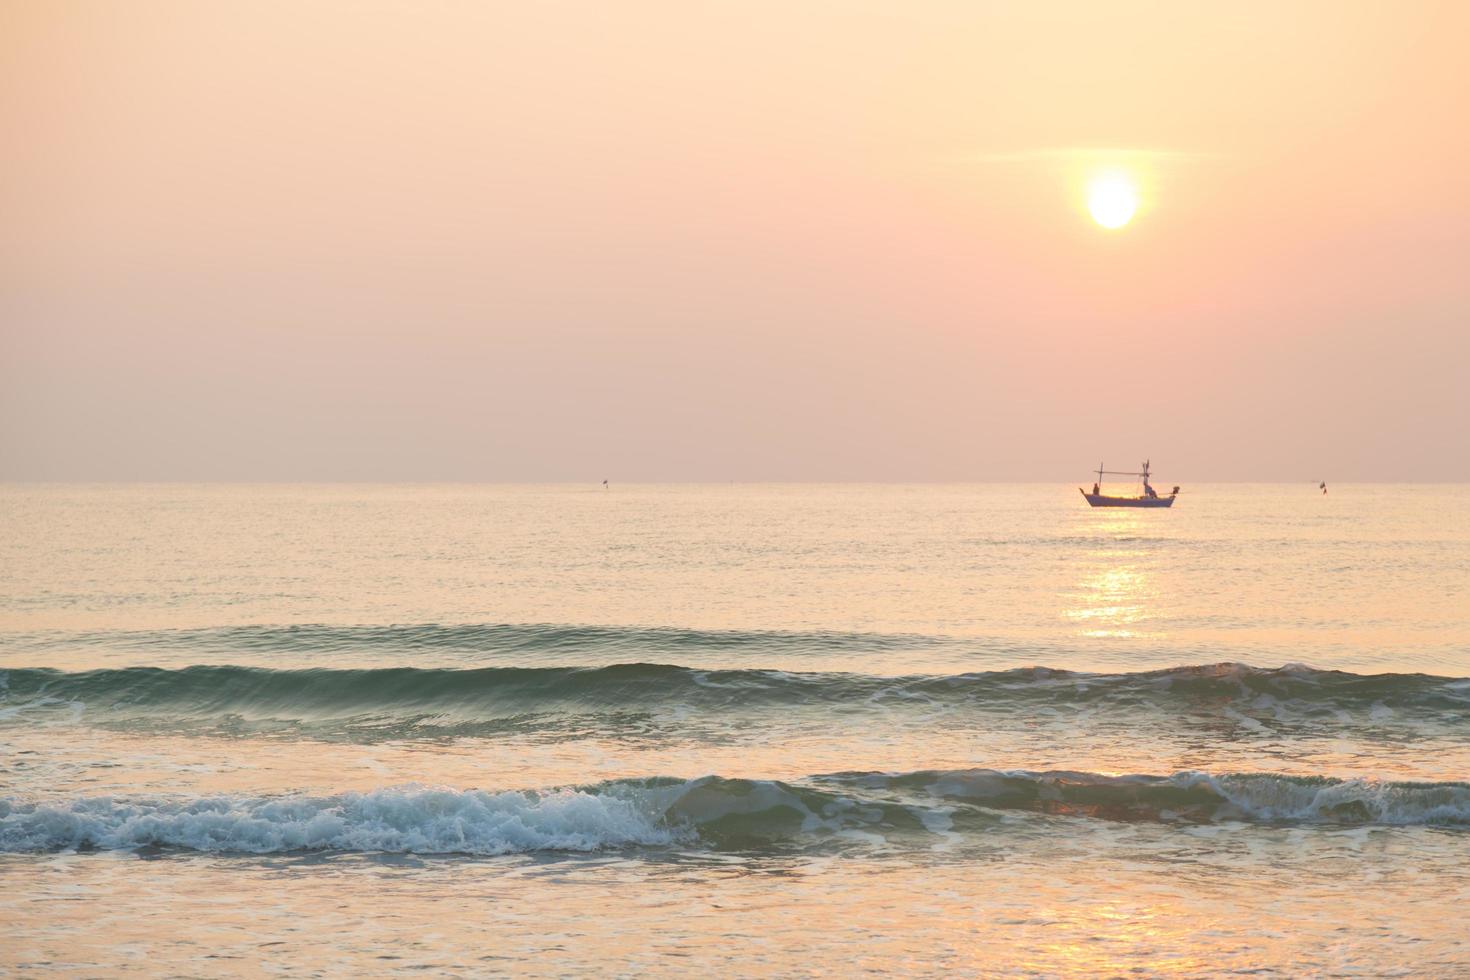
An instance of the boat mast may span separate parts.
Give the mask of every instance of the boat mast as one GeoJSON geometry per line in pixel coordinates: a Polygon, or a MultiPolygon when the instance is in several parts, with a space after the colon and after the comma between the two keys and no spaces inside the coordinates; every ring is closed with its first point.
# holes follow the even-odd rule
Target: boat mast
{"type": "Polygon", "coordinates": [[[1136,477],[1141,477],[1146,484],[1150,473],[1150,465],[1149,461],[1143,461],[1141,472],[1137,471],[1108,471],[1104,469],[1104,464],[1100,462],[1099,468],[1096,472],[1098,476],[1098,485],[1101,486],[1101,480],[1104,475],[1122,475],[1136,477]]]}

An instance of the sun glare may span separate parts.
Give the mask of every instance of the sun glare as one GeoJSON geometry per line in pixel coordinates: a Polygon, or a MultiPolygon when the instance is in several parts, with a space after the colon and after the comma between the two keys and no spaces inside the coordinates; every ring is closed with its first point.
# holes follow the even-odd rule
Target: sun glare
{"type": "Polygon", "coordinates": [[[1088,206],[1093,219],[1104,228],[1115,229],[1126,225],[1134,214],[1138,204],[1138,193],[1135,185],[1129,177],[1121,173],[1113,172],[1099,175],[1090,182],[1088,189],[1088,206]]]}

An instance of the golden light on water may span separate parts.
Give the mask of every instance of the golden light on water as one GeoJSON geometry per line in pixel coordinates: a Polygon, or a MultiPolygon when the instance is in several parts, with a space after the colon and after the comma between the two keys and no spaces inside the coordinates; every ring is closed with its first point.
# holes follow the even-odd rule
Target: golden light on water
{"type": "Polygon", "coordinates": [[[1134,638],[1140,635],[1140,624],[1151,617],[1146,604],[1151,594],[1145,573],[1134,566],[1119,566],[1088,576],[1081,584],[1079,593],[1074,597],[1074,607],[1064,610],[1064,616],[1079,626],[1081,635],[1091,637],[1134,638]]]}
{"type": "Polygon", "coordinates": [[[1061,616],[1072,623],[1077,635],[1097,639],[1134,639],[1159,636],[1158,625],[1160,590],[1145,551],[1125,542],[1143,533],[1146,523],[1138,513],[1126,511],[1099,516],[1094,528],[1100,536],[1097,547],[1089,553],[1082,575],[1067,593],[1061,616]]]}
{"type": "Polygon", "coordinates": [[[1136,184],[1126,173],[1119,171],[1109,171],[1097,175],[1089,182],[1087,196],[1089,210],[1094,220],[1101,226],[1108,229],[1119,229],[1131,220],[1138,206],[1138,192],[1136,184]]]}

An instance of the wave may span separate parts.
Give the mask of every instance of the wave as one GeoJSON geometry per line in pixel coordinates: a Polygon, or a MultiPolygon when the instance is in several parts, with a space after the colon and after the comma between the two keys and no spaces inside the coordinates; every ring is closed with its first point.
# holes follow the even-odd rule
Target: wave
{"type": "Polygon", "coordinates": [[[544,624],[418,624],[374,626],[249,625],[195,629],[18,632],[5,634],[5,645],[12,650],[41,650],[95,646],[126,650],[187,651],[200,653],[339,654],[370,650],[376,652],[456,651],[490,655],[519,655],[596,653],[642,657],[668,656],[678,660],[680,652],[707,651],[787,653],[888,651],[923,648],[960,642],[949,638],[921,635],[826,631],[731,630],[544,624]]]}
{"type": "Polygon", "coordinates": [[[1294,665],[1270,669],[1227,663],[1123,674],[1084,673],[1038,667],[942,676],[880,677],[860,674],[750,670],[704,670],[668,665],[639,663],[599,667],[440,669],[401,668],[275,670],[261,667],[197,666],[179,669],[140,667],[68,673],[41,667],[0,672],[0,722],[51,723],[76,720],[141,730],[225,734],[298,734],[310,737],[362,739],[491,736],[507,733],[665,730],[688,725],[702,715],[728,725],[728,717],[811,708],[856,712],[969,712],[982,715],[1064,708],[1100,712],[1119,719],[1171,718],[1221,721],[1263,732],[1305,727],[1372,731],[1429,727],[1452,737],[1470,718],[1470,680],[1411,674],[1361,675],[1294,665]]]}
{"type": "Polygon", "coordinates": [[[1178,773],[1171,776],[1113,776],[1079,772],[1033,772],[973,769],[900,773],[840,773],[792,783],[711,776],[690,780],[658,777],[543,790],[498,792],[405,787],[329,796],[158,798],[88,798],[46,803],[0,800],[0,852],[33,852],[66,849],[129,849],[150,846],[256,854],[320,851],[493,855],[547,851],[586,851],[655,847],[745,849],[826,841],[888,844],[898,841],[952,844],[956,836],[993,834],[1002,828],[1005,811],[1024,811],[1049,817],[1192,824],[1227,821],[1295,825],[1372,825],[1470,827],[1470,783],[1411,783],[1255,774],[1178,773]]]}

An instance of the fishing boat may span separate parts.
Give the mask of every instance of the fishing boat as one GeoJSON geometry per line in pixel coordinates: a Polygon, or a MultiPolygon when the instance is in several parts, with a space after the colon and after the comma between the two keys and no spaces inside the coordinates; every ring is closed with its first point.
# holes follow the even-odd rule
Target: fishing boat
{"type": "Polygon", "coordinates": [[[1097,474],[1097,479],[1090,493],[1082,488],[1078,488],[1091,507],[1171,507],[1181,488],[1176,485],[1168,495],[1160,495],[1150,484],[1150,461],[1143,461],[1141,471],[1107,471],[1101,462],[1097,474]],[[1105,475],[1119,475],[1137,477],[1141,479],[1141,492],[1135,496],[1116,496],[1105,494],[1101,491],[1102,480],[1105,475]]]}

